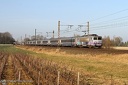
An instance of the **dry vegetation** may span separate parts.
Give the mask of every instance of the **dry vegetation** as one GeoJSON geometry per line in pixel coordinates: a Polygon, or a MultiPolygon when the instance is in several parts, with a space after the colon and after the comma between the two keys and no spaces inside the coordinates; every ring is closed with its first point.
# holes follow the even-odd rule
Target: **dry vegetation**
{"type": "Polygon", "coordinates": [[[128,50],[128,47],[113,47],[114,49],[121,50],[128,50]]]}
{"type": "Polygon", "coordinates": [[[122,50],[104,49],[96,49],[80,48],[76,48],[54,47],[37,47],[21,46],[23,47],[18,47],[26,50],[33,51],[39,54],[38,56],[39,56],[45,59],[50,60],[59,64],[60,63],[65,66],[68,66],[68,68],[74,68],[74,72],[78,73],[77,72],[79,71],[82,75],[86,75],[87,78],[96,83],[97,82],[100,84],[106,85],[113,84],[120,85],[124,84],[128,84],[128,68],[128,51],[126,50],[122,50]]]}
{"type": "Polygon", "coordinates": [[[128,68],[128,55],[127,50],[123,50],[103,49],[97,49],[79,48],[59,47],[50,47],[44,46],[46,47],[30,46],[18,46],[15,48],[12,46],[1,46],[0,51],[0,76],[1,80],[11,80],[16,81],[18,82],[9,83],[9,85],[16,85],[14,84],[22,85],[25,83],[28,85],[58,85],[56,84],[65,85],[127,85],[128,83],[128,68]],[[19,84],[18,80],[24,81],[23,80],[27,81],[31,80],[33,82],[20,82],[19,84]],[[78,80],[78,71],[80,75],[78,80]]]}

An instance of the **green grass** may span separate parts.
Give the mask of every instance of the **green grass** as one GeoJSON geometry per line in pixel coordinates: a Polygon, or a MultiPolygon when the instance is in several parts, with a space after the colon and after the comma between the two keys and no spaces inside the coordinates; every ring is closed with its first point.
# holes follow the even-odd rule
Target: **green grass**
{"type": "Polygon", "coordinates": [[[30,51],[22,50],[14,47],[13,45],[9,44],[4,44],[0,45],[0,52],[11,53],[9,54],[13,53],[12,54],[18,53],[25,54],[36,54],[34,52],[30,51]]]}

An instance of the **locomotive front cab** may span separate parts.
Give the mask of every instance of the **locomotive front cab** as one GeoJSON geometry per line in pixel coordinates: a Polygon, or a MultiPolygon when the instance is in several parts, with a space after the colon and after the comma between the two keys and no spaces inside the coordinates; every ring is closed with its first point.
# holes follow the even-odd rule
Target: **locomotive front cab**
{"type": "Polygon", "coordinates": [[[95,36],[94,35],[93,40],[94,47],[101,47],[102,45],[102,37],[100,36],[95,36]]]}

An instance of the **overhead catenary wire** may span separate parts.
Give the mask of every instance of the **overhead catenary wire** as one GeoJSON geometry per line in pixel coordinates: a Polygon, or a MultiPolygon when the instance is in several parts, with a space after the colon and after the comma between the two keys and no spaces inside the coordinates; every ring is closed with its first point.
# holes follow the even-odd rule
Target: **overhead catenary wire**
{"type": "Polygon", "coordinates": [[[126,20],[124,21],[128,21],[128,16],[124,16],[124,17],[117,18],[104,21],[102,21],[95,23],[90,24],[93,25],[94,26],[95,25],[102,24],[106,23],[105,24],[113,22],[120,22],[126,20]]]}
{"type": "Polygon", "coordinates": [[[91,20],[89,21],[92,22],[93,22],[107,17],[120,13],[126,11],[128,11],[128,7],[127,9],[125,9],[112,13],[98,18],[91,20]]]}
{"type": "Polygon", "coordinates": [[[115,23],[106,25],[102,25],[93,27],[89,26],[92,28],[95,28],[90,30],[90,31],[97,30],[108,29],[113,28],[126,27],[128,26],[128,22],[123,22],[121,23],[115,23]]]}
{"type": "Polygon", "coordinates": [[[128,11],[128,9],[124,9],[124,10],[119,11],[105,16],[97,18],[97,19],[90,21],[92,22],[96,21],[99,23],[92,23],[90,26],[90,31],[97,30],[108,29],[113,28],[126,27],[128,26],[128,16],[125,16],[113,19],[109,20],[103,21],[98,22],[100,19],[108,17],[122,12],[127,11],[128,11]]]}

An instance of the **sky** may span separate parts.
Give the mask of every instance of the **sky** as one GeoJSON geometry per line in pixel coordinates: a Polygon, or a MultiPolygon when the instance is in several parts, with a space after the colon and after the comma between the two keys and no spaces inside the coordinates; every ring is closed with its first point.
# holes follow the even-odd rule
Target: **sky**
{"type": "Polygon", "coordinates": [[[24,36],[29,37],[35,34],[35,29],[37,30],[37,34],[42,35],[46,37],[47,36],[46,32],[49,32],[48,36],[52,38],[52,33],[54,29],[55,33],[55,37],[58,37],[57,31],[58,29],[58,21],[60,21],[60,27],[61,31],[60,36],[62,37],[78,35],[82,35],[85,33],[81,32],[87,30],[87,22],[89,22],[89,29],[90,29],[89,33],[92,34],[97,34],[104,37],[105,36],[109,36],[112,38],[116,36],[118,37],[118,36],[122,37],[123,41],[128,41],[128,36],[127,38],[128,33],[127,28],[128,30],[128,0],[0,0],[0,32],[10,32],[15,39],[16,40],[21,40],[19,39],[26,37],[24,36]],[[70,28],[69,25],[74,25],[70,28]],[[81,28],[77,25],[81,25],[82,27],[81,28]]]}

